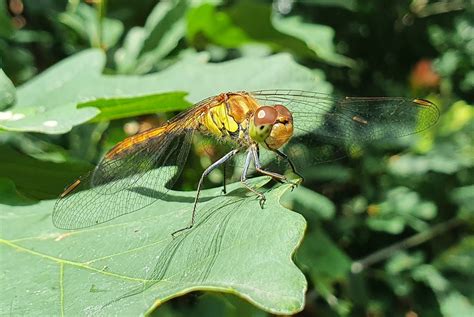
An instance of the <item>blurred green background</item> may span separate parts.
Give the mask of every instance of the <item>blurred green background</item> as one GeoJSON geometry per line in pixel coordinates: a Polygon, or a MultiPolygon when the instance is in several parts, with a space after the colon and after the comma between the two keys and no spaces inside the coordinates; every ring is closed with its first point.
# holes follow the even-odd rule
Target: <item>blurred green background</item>
{"type": "MultiPolygon", "coordinates": [[[[304,215],[308,223],[306,237],[293,258],[308,280],[306,305],[300,316],[474,316],[474,107],[474,2],[467,0],[440,1],[416,0],[389,1],[373,0],[188,1],[113,1],[5,0],[0,2],[0,78],[0,184],[14,184],[16,192],[29,199],[52,199],[73,179],[84,172],[118,141],[135,132],[160,124],[208,93],[199,88],[215,82],[203,74],[203,83],[185,81],[191,72],[206,72],[197,63],[201,58],[218,69],[220,63],[245,58],[265,58],[278,53],[289,53],[292,59],[317,78],[319,86],[336,95],[417,97],[429,99],[438,105],[442,114],[438,124],[422,134],[401,140],[394,146],[374,145],[360,156],[314,166],[304,171],[305,181],[302,186],[284,197],[283,204],[304,215]],[[104,73],[114,79],[106,93],[88,93],[88,77],[63,71],[60,80],[71,81],[63,91],[55,90],[56,78],[32,79],[48,68],[87,48],[97,48],[106,54],[104,73]],[[148,73],[163,75],[161,81],[185,82],[183,89],[168,89],[175,94],[151,96],[145,101],[117,91],[140,88],[136,95],[150,95],[153,90],[138,80],[136,86],[119,83],[123,75],[135,75],[146,80],[148,73]],[[12,120],[12,109],[35,105],[38,117],[42,116],[41,106],[52,110],[47,118],[58,117],[41,128],[35,121],[12,120]],[[56,105],[104,107],[104,99],[110,98],[129,107],[115,108],[90,121],[98,113],[70,112],[65,108],[48,108],[55,97],[56,105]],[[23,89],[15,96],[13,86],[23,89]]],[[[195,292],[170,301],[155,311],[158,316],[263,316],[268,314],[231,295],[195,292]]],[[[206,157],[199,159],[204,150],[196,146],[178,189],[193,190],[202,170],[212,161],[206,157]]],[[[214,173],[206,186],[220,186],[223,175],[214,173]]],[[[1,202],[8,203],[7,191],[0,191],[1,202]]],[[[255,64],[241,64],[251,72],[255,64]]]]}

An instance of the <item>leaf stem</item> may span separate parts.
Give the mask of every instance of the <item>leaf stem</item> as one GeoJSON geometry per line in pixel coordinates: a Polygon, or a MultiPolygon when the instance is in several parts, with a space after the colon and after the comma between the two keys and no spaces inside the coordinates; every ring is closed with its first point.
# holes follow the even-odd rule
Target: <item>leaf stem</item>
{"type": "Polygon", "coordinates": [[[393,255],[399,251],[413,247],[421,244],[460,225],[464,222],[459,218],[453,218],[447,221],[436,225],[425,231],[416,234],[403,240],[381,249],[359,260],[354,261],[351,266],[352,273],[359,273],[366,269],[370,266],[391,257],[393,255]]]}

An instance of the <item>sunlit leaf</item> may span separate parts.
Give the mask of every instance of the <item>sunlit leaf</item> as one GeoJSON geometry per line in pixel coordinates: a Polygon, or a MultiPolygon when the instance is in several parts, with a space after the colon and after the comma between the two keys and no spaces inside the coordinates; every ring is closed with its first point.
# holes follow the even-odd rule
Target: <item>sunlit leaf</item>
{"type": "MultiPolygon", "coordinates": [[[[227,195],[223,196],[220,187],[202,192],[195,227],[173,239],[171,233],[189,224],[194,192],[168,191],[166,201],[160,201],[147,208],[120,218],[112,222],[80,231],[67,232],[54,228],[51,222],[51,212],[55,201],[43,201],[26,207],[2,205],[0,209],[2,219],[0,247],[1,257],[10,259],[1,262],[3,295],[0,300],[0,313],[5,314],[12,311],[18,314],[113,315],[137,315],[151,311],[165,301],[192,291],[201,290],[224,292],[238,295],[264,310],[278,314],[294,314],[303,308],[306,283],[304,276],[290,259],[301,241],[306,224],[302,216],[279,206],[278,199],[288,186],[281,186],[266,193],[267,203],[262,210],[254,195],[237,183],[229,187],[227,195]]],[[[268,177],[252,182],[260,186],[267,182],[268,177]]]]}
{"type": "MultiPolygon", "coordinates": [[[[170,91],[184,91],[189,93],[187,100],[197,102],[205,98],[225,91],[256,90],[264,88],[295,88],[328,93],[330,87],[326,82],[316,76],[309,70],[296,64],[288,55],[284,54],[263,58],[244,58],[220,64],[209,64],[205,55],[193,55],[161,72],[145,76],[107,76],[101,74],[105,57],[100,50],[88,50],[71,57],[54,66],[19,88],[17,92],[17,103],[10,109],[11,117],[0,121],[0,128],[17,131],[31,131],[47,133],[65,133],[75,126],[94,118],[101,112],[95,107],[77,108],[78,105],[103,100],[105,104],[116,104],[116,99],[125,100],[135,107],[138,101],[141,108],[140,113],[156,113],[162,108],[166,111],[183,109],[182,94],[168,95],[170,91]],[[158,94],[166,94],[170,104],[156,104],[144,97],[160,98],[158,94]]],[[[117,108],[120,114],[108,113],[112,118],[122,117],[124,112],[132,115],[134,109],[117,108]]]]}

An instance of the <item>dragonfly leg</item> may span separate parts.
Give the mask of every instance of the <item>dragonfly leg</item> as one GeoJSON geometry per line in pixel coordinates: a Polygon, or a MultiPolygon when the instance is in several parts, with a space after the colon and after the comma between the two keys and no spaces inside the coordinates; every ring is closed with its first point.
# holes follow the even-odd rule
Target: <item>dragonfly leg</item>
{"type": "Polygon", "coordinates": [[[292,182],[287,179],[287,177],[278,173],[267,171],[263,169],[260,161],[258,153],[255,149],[253,152],[256,170],[261,173],[265,175],[267,175],[271,177],[276,181],[280,182],[281,183],[288,183],[292,185],[292,189],[298,185],[298,183],[292,182]]]}
{"type": "Polygon", "coordinates": [[[226,161],[224,161],[223,166],[223,186],[222,193],[225,195],[227,193],[226,188],[226,161]]]}
{"type": "Polygon", "coordinates": [[[304,177],[298,172],[297,171],[293,163],[286,154],[277,149],[273,151],[278,154],[278,155],[286,160],[289,164],[294,174],[295,174],[299,177],[300,177],[302,181],[304,181],[304,177]]]}
{"type": "Polygon", "coordinates": [[[285,176],[277,173],[264,170],[262,167],[257,150],[253,149],[255,150],[251,151],[252,154],[254,158],[255,166],[256,170],[261,173],[265,175],[267,175],[271,177],[275,180],[281,182],[286,182],[287,180],[285,176]]]}
{"type": "Polygon", "coordinates": [[[184,228],[182,228],[172,233],[172,236],[175,237],[177,233],[190,229],[194,226],[195,221],[195,217],[197,205],[200,193],[204,179],[210,172],[234,156],[234,155],[240,150],[236,149],[231,151],[215,162],[208,167],[202,174],[198,184],[197,191],[194,202],[193,207],[191,221],[190,225],[184,228]]]}
{"type": "Polygon", "coordinates": [[[253,158],[253,154],[251,150],[250,149],[247,155],[243,170],[241,176],[241,183],[249,190],[255,194],[259,197],[259,202],[262,209],[266,200],[266,199],[263,193],[261,193],[248,184],[247,179],[248,170],[252,159],[253,158]]]}

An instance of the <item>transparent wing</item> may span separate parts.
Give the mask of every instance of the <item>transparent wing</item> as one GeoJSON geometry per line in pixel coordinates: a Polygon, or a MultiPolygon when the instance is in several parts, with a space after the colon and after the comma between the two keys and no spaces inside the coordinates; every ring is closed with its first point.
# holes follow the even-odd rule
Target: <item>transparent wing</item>
{"type": "Polygon", "coordinates": [[[326,94],[294,90],[263,90],[250,93],[263,104],[283,104],[293,113],[294,136],[285,147],[288,155],[303,157],[306,162],[324,161],[334,158],[334,149],[353,149],[376,140],[381,140],[400,137],[420,132],[434,125],[439,117],[439,109],[432,103],[423,99],[412,99],[397,97],[334,97],[326,94]]]}
{"type": "Polygon", "coordinates": [[[194,129],[170,128],[160,127],[126,139],[108,153],[94,170],[69,186],[57,201],[53,213],[53,222],[56,227],[66,229],[76,229],[92,226],[141,209],[162,198],[177,179],[188,155],[194,129]]]}

